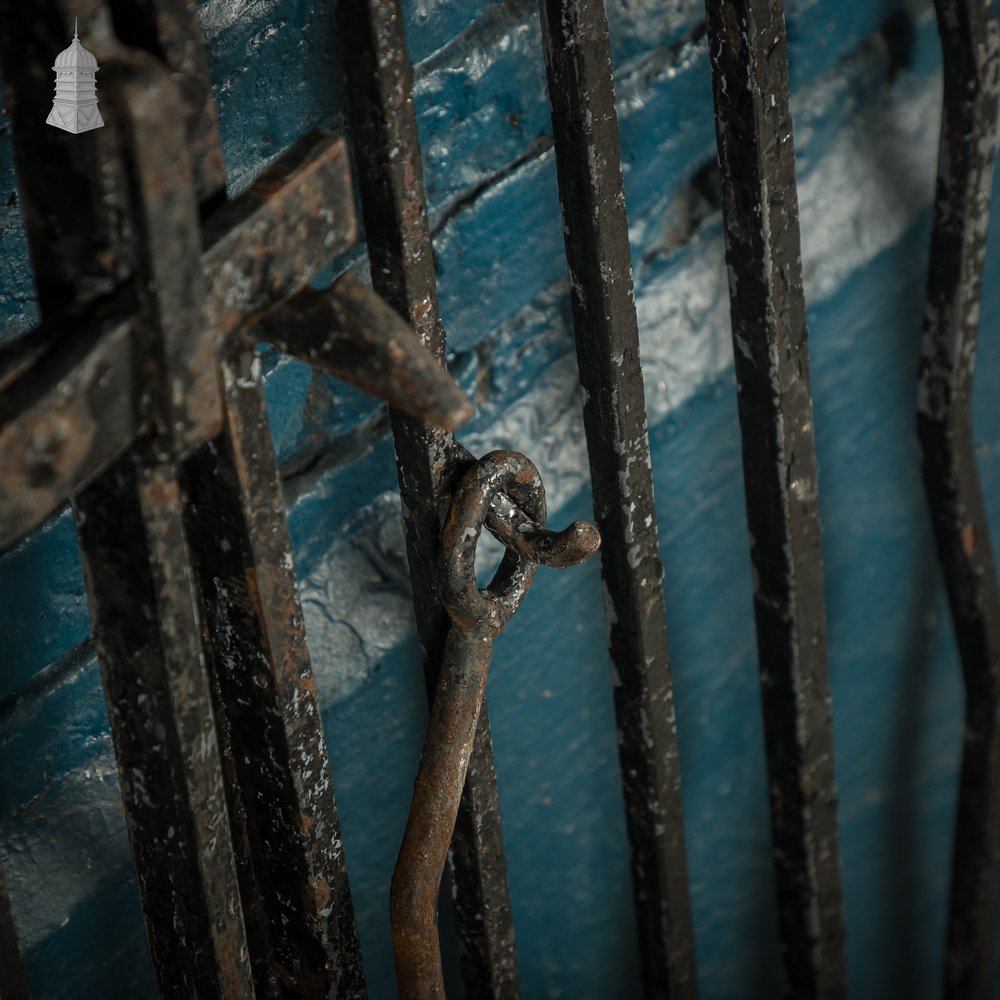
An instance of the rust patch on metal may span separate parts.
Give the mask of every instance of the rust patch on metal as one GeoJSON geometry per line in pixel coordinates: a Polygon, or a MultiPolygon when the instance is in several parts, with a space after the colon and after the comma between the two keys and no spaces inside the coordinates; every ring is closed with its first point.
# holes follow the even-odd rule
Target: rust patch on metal
{"type": "Polygon", "coordinates": [[[496,451],[475,462],[458,483],[442,532],[441,575],[444,602],[451,620],[408,821],[392,881],[390,907],[397,978],[401,1000],[428,1000],[445,996],[435,909],[442,875],[453,834],[479,722],[493,641],[516,611],[532,583],[539,563],[528,556],[508,548],[490,585],[481,591],[475,579],[475,550],[494,498],[500,492],[512,498],[536,523],[544,525],[546,514],[544,490],[538,471],[529,460],[519,453],[496,451]]]}

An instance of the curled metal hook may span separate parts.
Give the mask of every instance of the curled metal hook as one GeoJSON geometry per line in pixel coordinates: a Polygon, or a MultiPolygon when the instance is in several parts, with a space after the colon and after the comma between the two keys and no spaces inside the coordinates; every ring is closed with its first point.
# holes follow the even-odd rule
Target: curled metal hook
{"type": "Polygon", "coordinates": [[[463,477],[455,493],[442,533],[442,600],[455,626],[465,630],[479,629],[492,639],[503,629],[531,585],[539,563],[528,553],[507,548],[492,581],[484,591],[476,583],[475,554],[479,538],[494,501],[502,494],[509,498],[535,523],[544,527],[547,512],[543,484],[536,468],[525,456],[515,452],[495,451],[483,457],[463,477]]]}
{"type": "MultiPolygon", "coordinates": [[[[566,568],[584,561],[596,552],[600,545],[600,534],[594,524],[577,520],[561,531],[552,531],[534,518],[505,491],[501,489],[492,495],[485,521],[486,528],[509,550],[513,550],[538,563],[558,568],[566,568]]],[[[476,458],[463,446],[456,441],[460,456],[460,466],[467,470],[476,464],[476,458]]]]}
{"type": "MultiPolygon", "coordinates": [[[[527,552],[508,547],[490,584],[484,589],[477,587],[474,558],[478,540],[496,499],[503,496],[544,532],[546,513],[544,487],[535,465],[521,453],[495,450],[468,468],[454,495],[442,535],[441,581],[442,599],[452,621],[445,649],[407,825],[392,881],[390,905],[397,978],[401,1000],[427,1000],[445,997],[436,915],[441,878],[453,832],[484,695],[493,642],[516,611],[534,579],[539,562],[527,552]]],[[[594,552],[599,544],[597,529],[587,524],[586,537],[594,552]]]]}

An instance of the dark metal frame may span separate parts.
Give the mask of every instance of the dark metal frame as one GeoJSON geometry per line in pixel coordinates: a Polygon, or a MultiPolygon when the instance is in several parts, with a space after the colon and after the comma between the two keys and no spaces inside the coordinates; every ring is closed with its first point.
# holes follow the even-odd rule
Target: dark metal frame
{"type": "Polygon", "coordinates": [[[943,53],[944,93],[937,186],[931,241],[917,423],[922,450],[924,481],[966,686],[966,720],[953,856],[945,993],[950,998],[987,997],[993,988],[997,891],[1000,886],[1000,592],[977,470],[971,423],[971,397],[1000,98],[1000,36],[993,4],[967,0],[935,0],[943,53]]]}
{"type": "MultiPolygon", "coordinates": [[[[263,341],[389,400],[417,621],[433,714],[391,897],[400,994],[414,998],[443,996],[435,904],[447,855],[467,995],[514,999],[520,991],[484,686],[493,638],[521,601],[539,564],[570,567],[601,547],[621,761],[645,997],[696,998],[697,984],[676,733],[606,13],[602,0],[539,0],[596,522],[554,532],[546,528],[542,480],[525,456],[499,452],[477,461],[453,436],[472,410],[447,373],[400,0],[340,0],[338,9],[356,173],[374,289],[348,275],[321,291],[307,282],[357,239],[346,143],[317,132],[294,146],[242,197],[227,202],[213,99],[193,0],[110,0],[96,46],[110,123],[70,147],[46,127],[48,64],[75,16],[92,13],[93,0],[0,1],[0,51],[42,324],[0,353],[0,551],[72,499],[157,989],[163,996],[365,996],[364,974],[255,346],[263,341]],[[484,524],[508,549],[493,585],[478,590],[472,560],[484,524]]],[[[782,0],[706,0],[731,297],[781,933],[790,988],[794,997],[843,997],[847,985],[815,456],[782,0]]],[[[949,997],[986,997],[992,984],[994,919],[1000,862],[1000,598],[972,448],[970,399],[1000,90],[1000,41],[992,6],[970,0],[936,0],[945,59],[945,99],[918,415],[925,481],[967,685],[967,724],[958,812],[945,989],[949,997]]],[[[27,996],[6,889],[0,871],[0,998],[27,996]]]]}
{"type": "Polygon", "coordinates": [[[747,514],[755,583],[755,608],[771,806],[772,833],[781,935],[791,993],[798,998],[838,997],[847,993],[831,703],[827,656],[817,476],[809,370],[783,8],[781,0],[706,0],[706,7],[722,191],[747,514]]]}
{"type": "Polygon", "coordinates": [[[646,415],[606,11],[603,0],[541,0],[541,14],[580,383],[584,390],[583,412],[596,521],[605,541],[601,554],[623,790],[632,857],[632,872],[645,997],[694,998],[697,994],[696,959],[688,885],[677,739],[661,582],[663,575],[656,521],[646,415]]]}

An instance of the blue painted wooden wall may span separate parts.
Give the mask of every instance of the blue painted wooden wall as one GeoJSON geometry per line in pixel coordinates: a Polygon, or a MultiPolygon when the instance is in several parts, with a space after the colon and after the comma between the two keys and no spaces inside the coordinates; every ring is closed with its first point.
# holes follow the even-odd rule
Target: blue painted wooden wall
{"type": "MultiPolygon", "coordinates": [[[[894,0],[788,0],[790,62],[819,458],[852,996],[929,997],[938,993],[963,705],[961,682],[920,483],[913,419],[941,83],[936,33],[929,3],[894,0]]],[[[773,998],[780,990],[751,592],[706,45],[700,0],[609,0],[678,717],[700,978],[704,998],[773,998]]],[[[533,1],[412,0],[406,12],[451,368],[476,401],[479,415],[462,436],[473,451],[510,446],[528,453],[544,474],[553,522],[588,516],[590,504],[537,15],[533,1]]],[[[268,392],[373,998],[394,996],[387,914],[388,881],[406,815],[425,716],[385,408],[288,359],[269,356],[268,392]]],[[[56,998],[146,998],[152,989],[71,519],[65,511],[0,560],[0,844],[35,995],[56,998]]],[[[569,571],[541,571],[532,593],[497,645],[489,696],[525,997],[636,998],[637,960],[597,562],[569,571]]],[[[239,190],[304,131],[318,125],[341,128],[342,106],[331,5],[317,0],[204,0],[201,11],[213,72],[231,189],[239,190]]],[[[992,226],[975,403],[978,456],[995,533],[1000,537],[1000,212],[992,226]]],[[[31,326],[35,313],[8,134],[0,134],[0,311],[6,340],[31,326]]],[[[365,268],[361,253],[342,265],[365,268]]]]}

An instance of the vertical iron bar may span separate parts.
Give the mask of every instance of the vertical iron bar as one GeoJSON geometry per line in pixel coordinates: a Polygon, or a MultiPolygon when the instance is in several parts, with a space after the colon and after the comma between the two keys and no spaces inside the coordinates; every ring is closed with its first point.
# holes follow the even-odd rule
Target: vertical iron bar
{"type": "Polygon", "coordinates": [[[604,543],[601,551],[621,767],[628,825],[645,997],[649,998],[693,998],[697,996],[695,952],[688,884],[676,728],[661,582],[663,573],[657,533],[646,416],[606,12],[603,0],[541,0],[540,5],[580,380],[585,393],[584,416],[596,518],[604,543]]]}
{"type": "Polygon", "coordinates": [[[791,994],[797,998],[831,998],[845,995],[844,933],[818,499],[818,485],[810,388],[783,6],[781,0],[706,0],[730,287],[731,310],[747,511],[755,579],[755,606],[770,791],[773,843],[782,941],[791,994]]]}
{"type": "Polygon", "coordinates": [[[544,524],[546,516],[544,488],[536,467],[523,454],[496,450],[472,465],[459,482],[442,533],[441,571],[442,597],[451,621],[407,823],[391,885],[390,908],[397,979],[401,1000],[431,1000],[444,997],[444,982],[436,920],[437,897],[475,739],[495,639],[519,607],[534,579],[539,564],[531,556],[507,550],[487,589],[479,589],[475,572],[476,547],[494,496],[502,490],[515,497],[537,522],[544,524]]]}
{"type": "Polygon", "coordinates": [[[174,73],[181,95],[197,197],[204,210],[221,203],[225,198],[225,176],[210,69],[202,40],[202,33],[195,0],[110,0],[115,33],[124,45],[145,50],[169,66],[174,73]]]}
{"type": "MultiPolygon", "coordinates": [[[[438,311],[434,255],[428,227],[420,152],[413,101],[412,70],[407,52],[400,0],[343,0],[338,4],[340,41],[348,90],[350,122],[374,289],[413,326],[423,343],[443,362],[445,335],[438,311]]],[[[450,854],[464,981],[469,998],[516,998],[520,993],[488,716],[485,704],[481,713],[450,854]]],[[[447,618],[437,587],[437,565],[444,512],[449,501],[457,452],[451,434],[426,427],[396,411],[391,412],[412,589],[429,697],[433,695],[447,632],[447,618]]]]}
{"type": "Polygon", "coordinates": [[[0,867],[0,1000],[28,1000],[29,995],[27,983],[21,958],[3,871],[0,867]]]}
{"type": "MultiPolygon", "coordinates": [[[[261,997],[365,997],[364,971],[326,745],[299,600],[280,480],[271,440],[259,366],[250,347],[237,347],[222,363],[224,421],[221,433],[186,459],[180,473],[189,500],[184,514],[205,624],[205,650],[226,750],[227,790],[256,987],[261,997]]],[[[145,0],[122,9],[115,23],[121,32],[161,55],[178,77],[203,212],[225,198],[225,177],[200,30],[194,5],[186,0],[145,0]]],[[[329,258],[347,248],[356,236],[353,208],[346,189],[338,204],[321,206],[316,218],[332,221],[319,252],[329,258]]],[[[261,259],[243,271],[280,297],[294,280],[288,272],[297,253],[285,251],[289,264],[269,269],[261,259]]],[[[312,254],[295,270],[302,283],[326,261],[312,254]]],[[[272,183],[264,196],[279,204],[282,191],[272,183]]],[[[272,230],[246,234],[267,241],[272,230]]]]}
{"type": "Polygon", "coordinates": [[[227,424],[223,433],[184,462],[182,478],[188,498],[185,518],[206,621],[206,648],[219,717],[230,749],[230,810],[236,839],[246,847],[239,864],[258,991],[260,996],[365,997],[362,959],[353,910],[327,752],[296,584],[280,482],[268,426],[259,368],[252,351],[243,350],[223,362],[227,424]]]}
{"type": "MultiPolygon", "coordinates": [[[[106,692],[124,805],[159,993],[171,997],[249,997],[253,992],[232,847],[226,813],[221,764],[201,643],[201,630],[181,516],[182,501],[174,467],[166,455],[174,449],[172,413],[185,434],[218,418],[217,387],[174,342],[160,343],[153,328],[160,319],[186,343],[200,319],[200,282],[177,284],[177,274],[191,274],[189,258],[201,255],[184,131],[172,111],[178,98],[169,75],[153,59],[120,51],[105,75],[113,80],[106,90],[119,124],[102,131],[121,144],[133,209],[129,230],[139,244],[138,259],[147,279],[159,273],[166,281],[147,285],[147,340],[153,351],[153,384],[142,404],[167,433],[155,455],[151,448],[135,448],[75,499],[76,518],[94,633],[106,692]],[[162,144],[163,155],[151,159],[150,144],[162,144]],[[175,272],[165,262],[168,255],[180,261],[175,272]]],[[[86,249],[71,239],[47,246],[48,216],[60,212],[60,191],[26,191],[26,220],[34,259],[55,272],[90,268],[86,249]]],[[[72,293],[58,299],[51,289],[41,301],[49,319],[65,319],[72,293]]],[[[35,165],[18,157],[19,176],[31,175],[35,165]]],[[[115,247],[113,253],[127,261],[135,244],[115,247]]],[[[22,123],[27,132],[46,128],[40,122],[22,123]]],[[[103,153],[117,165],[114,144],[103,153]]]]}
{"type": "Polygon", "coordinates": [[[105,99],[114,115],[130,201],[133,236],[130,246],[122,249],[134,259],[145,321],[138,329],[149,365],[143,394],[157,430],[156,449],[176,455],[202,440],[222,424],[222,401],[217,372],[217,344],[204,330],[205,280],[202,267],[199,210],[179,88],[163,63],[143,51],[119,49],[103,70],[105,99]]]}
{"type": "Polygon", "coordinates": [[[1000,880],[1000,594],[975,457],[971,415],[973,376],[992,183],[1000,89],[1000,41],[993,5],[989,0],[935,0],[944,64],[944,100],[934,216],[931,240],[918,411],[918,431],[923,453],[923,475],[966,685],[966,714],[960,787],[955,830],[944,994],[953,1000],[992,996],[997,895],[1000,880]]]}
{"type": "Polygon", "coordinates": [[[201,641],[201,631],[182,520],[182,497],[173,470],[133,450],[75,499],[77,523],[95,637],[106,695],[124,805],[158,991],[165,998],[223,997],[241,1000],[254,996],[227,817],[222,772],[201,641]]]}

